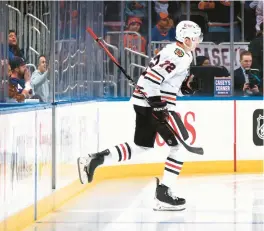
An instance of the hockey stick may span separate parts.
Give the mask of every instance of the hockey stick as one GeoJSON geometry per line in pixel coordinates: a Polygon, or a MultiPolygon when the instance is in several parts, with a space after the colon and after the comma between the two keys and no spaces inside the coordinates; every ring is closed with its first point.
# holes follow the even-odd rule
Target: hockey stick
{"type": "MultiPolygon", "coordinates": [[[[136,88],[142,95],[149,105],[151,106],[151,104],[146,96],[136,84],[131,77],[127,74],[125,69],[120,65],[116,59],[110,52],[103,42],[97,36],[93,31],[91,28],[87,28],[87,31],[91,36],[106,53],[108,56],[116,65],[122,72],[125,76],[130,82],[130,84],[136,88]]],[[[193,147],[186,144],[181,138],[178,133],[174,131],[174,129],[170,126],[168,122],[165,122],[165,123],[168,128],[176,137],[179,141],[188,151],[196,154],[203,155],[204,153],[203,148],[199,147],[193,147]]]]}

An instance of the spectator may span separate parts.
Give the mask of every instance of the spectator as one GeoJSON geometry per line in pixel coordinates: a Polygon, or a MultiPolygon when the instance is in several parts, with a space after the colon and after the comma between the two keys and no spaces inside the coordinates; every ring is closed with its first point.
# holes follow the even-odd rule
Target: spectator
{"type": "Polygon", "coordinates": [[[253,59],[252,68],[259,69],[260,73],[260,76],[263,76],[263,23],[261,23],[260,26],[260,30],[257,34],[256,38],[251,41],[249,45],[249,50],[252,54],[253,59]]]}
{"type": "MultiPolygon", "coordinates": [[[[230,1],[225,0],[227,1],[202,1],[198,4],[198,8],[203,11],[207,12],[208,18],[208,33],[205,34],[205,38],[204,41],[212,41],[216,43],[225,42],[229,42],[230,40],[230,1]]],[[[234,41],[238,42],[239,40],[240,42],[240,32],[239,23],[237,17],[239,13],[241,7],[240,6],[240,2],[234,2],[234,14],[235,18],[234,25],[234,41]]]]}
{"type": "Polygon", "coordinates": [[[263,2],[261,1],[253,1],[250,5],[251,8],[254,9],[255,9],[256,19],[256,25],[255,27],[257,32],[261,31],[260,30],[260,26],[262,22],[263,24],[263,2]]]}
{"type": "Polygon", "coordinates": [[[42,102],[48,102],[49,98],[49,82],[47,76],[48,78],[48,72],[47,68],[46,57],[43,55],[41,55],[38,60],[38,68],[37,70],[33,72],[31,79],[31,86],[32,84],[34,94],[38,95],[41,99],[39,100],[42,102]]]}
{"type": "Polygon", "coordinates": [[[23,101],[27,98],[30,98],[32,94],[32,90],[29,90],[25,89],[25,83],[24,76],[27,70],[26,65],[23,59],[19,57],[15,57],[9,62],[11,69],[11,74],[9,78],[9,97],[14,99],[18,102],[25,102],[23,101]]]}
{"type": "MultiPolygon", "coordinates": [[[[244,31],[245,41],[252,41],[250,40],[254,39],[256,32],[255,25],[256,23],[255,10],[250,7],[250,3],[253,1],[245,1],[244,8],[244,21],[247,23],[244,23],[244,31]]],[[[240,15],[240,17],[240,22],[242,19],[240,15]]]]}
{"type": "Polygon", "coordinates": [[[126,1],[125,8],[125,14],[126,18],[124,19],[127,19],[127,17],[137,17],[142,19],[146,17],[146,1],[126,1]]]}
{"type": "Polygon", "coordinates": [[[210,65],[210,61],[208,57],[204,56],[197,56],[196,59],[196,66],[209,66],[210,65]]]}
{"type": "Polygon", "coordinates": [[[160,1],[156,0],[153,0],[155,5],[155,11],[157,15],[157,19],[160,19],[160,13],[164,13],[168,14],[168,9],[169,5],[168,1],[164,0],[166,1],[162,0],[160,1]]]}
{"type": "Polygon", "coordinates": [[[168,15],[167,13],[160,13],[160,19],[156,25],[152,30],[152,41],[175,41],[176,34],[173,21],[168,15]]]}
{"type": "MultiPolygon", "coordinates": [[[[145,54],[146,52],[146,41],[144,37],[142,36],[139,37],[137,34],[132,33],[130,34],[125,34],[124,37],[124,46],[129,48],[135,51],[141,52],[145,54]],[[141,42],[141,46],[140,48],[140,44],[141,42]]],[[[142,24],[142,20],[140,18],[134,17],[132,17],[128,19],[128,27],[126,31],[136,32],[139,33],[142,24]]]]}
{"type": "Polygon", "coordinates": [[[9,49],[9,60],[12,60],[16,55],[16,57],[20,57],[24,59],[23,50],[19,48],[18,44],[17,43],[17,36],[15,30],[10,30],[9,33],[8,37],[9,49]]]}
{"type": "MultiPolygon", "coordinates": [[[[25,60],[23,52],[23,50],[19,48],[18,44],[17,43],[17,38],[15,30],[10,30],[9,33],[8,37],[9,49],[9,61],[13,60],[15,56],[16,57],[19,57],[25,60]]],[[[29,71],[25,71],[25,75],[23,76],[25,80],[26,87],[29,91],[31,89],[30,82],[30,73],[29,71]]]]}
{"type": "Polygon", "coordinates": [[[251,52],[247,51],[243,51],[240,55],[240,61],[241,67],[235,70],[234,73],[234,85],[235,95],[240,96],[246,95],[249,96],[255,96],[260,95],[259,88],[257,84],[252,85],[251,80],[249,79],[253,79],[257,78],[256,76],[252,75],[250,71],[252,63],[252,56],[251,52]]]}

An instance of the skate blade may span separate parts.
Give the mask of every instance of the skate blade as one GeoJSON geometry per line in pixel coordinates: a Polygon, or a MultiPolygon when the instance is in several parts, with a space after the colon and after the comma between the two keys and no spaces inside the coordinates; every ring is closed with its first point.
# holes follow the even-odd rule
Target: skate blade
{"type": "Polygon", "coordinates": [[[163,202],[159,201],[156,198],[156,202],[155,205],[153,209],[155,211],[182,211],[186,209],[185,205],[183,205],[173,206],[163,202]]]}
{"type": "MultiPolygon", "coordinates": [[[[77,160],[78,171],[79,175],[80,182],[83,184],[87,184],[88,182],[88,178],[87,173],[84,169],[87,164],[87,157],[79,157],[77,160]]],[[[89,163],[87,167],[88,169],[89,167],[89,163]]],[[[90,164],[90,161],[89,162],[90,164]]]]}

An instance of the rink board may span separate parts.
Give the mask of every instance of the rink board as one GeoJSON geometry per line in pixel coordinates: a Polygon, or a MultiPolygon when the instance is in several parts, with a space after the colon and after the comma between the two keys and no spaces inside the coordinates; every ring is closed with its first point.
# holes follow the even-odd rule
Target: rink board
{"type": "MultiPolygon", "coordinates": [[[[17,230],[34,221],[34,216],[38,218],[55,209],[62,203],[88,187],[79,184],[76,168],[76,158],[81,155],[85,155],[89,152],[94,152],[127,141],[133,141],[133,135],[135,123],[135,117],[132,105],[128,102],[95,102],[91,103],[74,104],[56,107],[55,113],[56,125],[55,136],[56,150],[56,189],[52,189],[52,108],[8,114],[0,114],[0,222],[0,230],[17,230]]],[[[250,172],[263,172],[263,146],[256,146],[253,141],[253,114],[256,109],[264,109],[263,101],[228,101],[177,101],[177,108],[190,136],[188,142],[195,146],[202,146],[205,152],[203,156],[186,153],[186,162],[183,169],[182,174],[200,174],[233,173],[235,168],[238,173],[250,172]]],[[[114,178],[139,176],[153,176],[162,174],[168,149],[161,137],[157,136],[155,145],[156,149],[134,159],[117,164],[113,162],[106,162],[107,166],[99,169],[96,174],[96,182],[89,187],[102,180],[114,178]]]]}

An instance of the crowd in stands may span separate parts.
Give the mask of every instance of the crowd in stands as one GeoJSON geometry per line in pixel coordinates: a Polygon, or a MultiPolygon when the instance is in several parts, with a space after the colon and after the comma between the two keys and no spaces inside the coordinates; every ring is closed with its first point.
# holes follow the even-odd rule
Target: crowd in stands
{"type": "Polygon", "coordinates": [[[26,99],[36,99],[42,102],[49,102],[49,85],[47,77],[48,73],[46,61],[46,57],[44,55],[40,55],[38,59],[38,68],[31,74],[30,70],[26,65],[26,58],[24,57],[23,50],[18,45],[17,36],[15,30],[10,30],[8,36],[8,43],[9,47],[8,58],[8,79],[9,77],[8,86],[8,90],[9,102],[25,102],[26,99]]]}
{"type": "MultiPolygon", "coordinates": [[[[78,31],[78,22],[87,18],[80,19],[79,11],[76,2],[69,3],[62,0],[58,5],[58,15],[60,15],[57,25],[50,25],[50,21],[46,19],[50,16],[50,5],[42,1],[38,3],[31,1],[25,1],[22,3],[14,1],[12,7],[18,11],[23,12],[23,25],[19,25],[20,27],[28,27],[28,34],[26,34],[24,28],[20,29],[25,33],[18,38],[17,32],[12,28],[9,29],[8,36],[8,53],[6,62],[8,66],[8,73],[4,73],[3,62],[2,67],[2,74],[0,77],[5,76],[0,83],[0,101],[9,102],[50,102],[51,100],[50,76],[48,64],[49,54],[43,54],[37,49],[49,51],[48,49],[40,49],[41,46],[45,46],[49,41],[44,44],[44,39],[50,40],[50,38],[43,38],[43,27],[49,28],[56,27],[56,40],[70,39],[74,40],[79,36],[78,31]],[[26,14],[30,14],[37,19],[35,20],[26,20],[26,14]],[[23,47],[19,47],[18,39],[23,42],[27,40],[27,44],[21,43],[23,47]],[[3,94],[4,89],[8,89],[7,96],[3,94]],[[31,40],[31,45],[29,44],[28,40],[31,40]],[[32,37],[35,32],[35,38],[32,37]],[[29,48],[31,46],[31,52],[29,48]]],[[[68,53],[66,55],[65,43],[60,46],[57,46],[59,56],[64,60],[68,53]]],[[[62,68],[62,63],[57,68],[62,68]]],[[[56,57],[58,62],[60,57],[56,57]]],[[[16,24],[20,24],[18,20],[16,24]]],[[[85,35],[85,29],[83,33],[85,35]]]]}
{"type": "MultiPolygon", "coordinates": [[[[125,31],[129,34],[124,35],[124,46],[136,51],[146,54],[148,44],[153,41],[162,42],[175,41],[175,26],[181,21],[187,19],[187,1],[161,1],[153,0],[151,6],[152,18],[152,23],[151,38],[148,38],[148,21],[147,19],[148,5],[146,1],[126,1],[124,13],[126,22],[126,27],[125,31]],[[134,34],[130,34],[127,32],[138,32],[134,34]],[[141,46],[136,45],[141,43],[141,46]]],[[[242,39],[242,33],[241,29],[242,23],[241,4],[244,4],[244,42],[249,42],[249,52],[240,56],[241,67],[235,71],[235,95],[258,95],[262,93],[264,89],[261,89],[263,72],[263,1],[234,1],[234,41],[239,43],[242,39]],[[244,57],[251,58],[251,63],[247,68],[259,69],[254,75],[260,79],[258,86],[253,86],[251,94],[249,90],[248,76],[253,74],[239,71],[244,68],[244,57]],[[243,81],[243,86],[239,83],[243,81]]],[[[198,24],[202,29],[204,36],[204,42],[212,42],[216,44],[230,41],[230,10],[231,2],[226,0],[224,1],[190,1],[190,19],[198,24]]],[[[115,4],[116,10],[118,7],[116,3],[108,2],[105,9],[106,20],[111,21],[120,20],[120,12],[112,17],[108,16],[109,10],[112,10],[111,5],[115,4]]],[[[201,63],[210,64],[210,58],[202,56],[197,58],[197,65],[201,65],[201,63]]],[[[117,27],[107,27],[106,31],[117,30],[121,30],[117,27]]],[[[115,44],[114,38],[112,41],[108,36],[108,43],[115,44]]],[[[156,49],[155,54],[160,50],[156,49]]]]}
{"type": "MultiPolygon", "coordinates": [[[[151,38],[148,37],[149,16],[148,15],[148,1],[125,1],[123,12],[121,11],[120,2],[104,2],[104,21],[107,22],[104,29],[105,39],[110,44],[117,45],[117,41],[111,36],[106,33],[112,31],[120,31],[122,23],[120,23],[121,15],[124,14],[125,25],[123,41],[124,41],[124,46],[141,53],[147,54],[148,46],[152,41],[161,42],[171,42],[176,41],[175,27],[181,21],[187,19],[187,5],[186,1],[161,1],[153,0],[151,4],[151,20],[152,24],[151,33],[151,38]]],[[[234,1],[234,42],[240,42],[242,38],[241,29],[241,4],[244,4],[244,41],[250,43],[248,51],[242,52],[240,56],[240,61],[241,67],[235,70],[235,91],[236,95],[246,95],[250,96],[263,94],[262,84],[263,68],[263,1],[234,1]],[[256,80],[254,85],[249,84],[249,80],[253,78],[256,80]],[[254,73],[247,70],[257,69],[254,73]]],[[[38,68],[31,73],[27,65],[27,58],[21,48],[18,44],[16,31],[11,28],[8,35],[8,81],[9,89],[8,94],[10,102],[24,102],[29,99],[36,99],[42,102],[49,102],[50,98],[49,73],[46,56],[42,55],[38,55],[38,62],[34,64],[38,68]]],[[[230,1],[190,1],[190,19],[198,24],[202,29],[204,36],[204,42],[208,41],[217,44],[230,41],[230,1]]],[[[79,18],[78,10],[74,9],[71,13],[71,20],[66,19],[65,24],[71,22],[71,26],[65,26],[69,29],[67,37],[76,39],[79,35],[77,34],[78,16],[79,18]]],[[[201,66],[211,65],[209,57],[199,55],[196,59],[196,65],[201,66]]],[[[59,24],[59,27],[63,27],[63,18],[59,24]]],[[[1,60],[2,67],[5,60],[1,60]]]]}
{"type": "MultiPolygon", "coordinates": [[[[151,38],[146,38],[148,32],[147,7],[148,5],[146,1],[125,1],[124,19],[126,20],[126,27],[128,31],[130,28],[131,18],[140,25],[137,30],[146,41],[175,41],[175,34],[174,29],[178,22],[187,18],[187,5],[186,1],[161,1],[153,0],[152,7],[152,33],[151,38]]],[[[230,42],[230,1],[191,1],[190,20],[194,21],[201,27],[204,34],[204,41],[210,41],[215,43],[230,42]]],[[[234,1],[234,41],[241,42],[241,4],[244,4],[245,20],[245,41],[250,41],[255,37],[256,32],[260,31],[260,25],[263,20],[263,1],[234,1]]],[[[118,9],[118,3],[120,8],[120,3],[106,2],[105,13],[106,14],[105,19],[108,21],[120,21],[120,13],[108,15],[113,8],[118,9]]],[[[107,27],[107,31],[114,29],[107,27]]]]}

